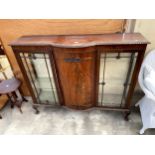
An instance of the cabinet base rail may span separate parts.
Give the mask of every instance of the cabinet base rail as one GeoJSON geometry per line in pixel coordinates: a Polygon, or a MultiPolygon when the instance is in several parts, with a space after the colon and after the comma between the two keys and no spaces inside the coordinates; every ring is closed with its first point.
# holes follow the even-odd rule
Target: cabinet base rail
{"type": "MultiPolygon", "coordinates": [[[[92,107],[85,109],[80,108],[82,109],[77,109],[75,110],[80,110],[85,111],[94,109],[107,110],[121,111],[125,112],[129,112],[131,110],[127,108],[114,107],[100,106],[94,106],[96,107],[92,107]]],[[[46,104],[42,104],[34,103],[33,106],[37,107],[42,106],[49,107],[53,108],[52,107],[60,108],[63,107],[69,109],[71,109],[69,107],[62,105],[56,105],[46,104]]]]}

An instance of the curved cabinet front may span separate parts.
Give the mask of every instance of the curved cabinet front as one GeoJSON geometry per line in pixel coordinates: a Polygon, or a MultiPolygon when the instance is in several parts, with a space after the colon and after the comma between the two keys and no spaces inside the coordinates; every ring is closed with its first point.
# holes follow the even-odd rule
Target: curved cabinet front
{"type": "Polygon", "coordinates": [[[65,106],[76,109],[86,109],[94,106],[95,100],[94,102],[95,78],[95,48],[89,47],[87,48],[82,48],[76,49],[72,48],[54,48],[53,52],[55,58],[57,70],[60,82],[60,86],[62,87],[62,91],[64,99],[64,102],[65,106]]]}
{"type": "Polygon", "coordinates": [[[70,108],[79,109],[87,109],[93,107],[101,108],[109,110],[115,110],[129,112],[132,102],[132,98],[138,75],[148,41],[139,33],[134,33],[132,34],[128,34],[82,35],[62,35],[24,36],[16,40],[10,44],[12,47],[28,87],[34,103],[38,105],[63,105],[70,108]]]}

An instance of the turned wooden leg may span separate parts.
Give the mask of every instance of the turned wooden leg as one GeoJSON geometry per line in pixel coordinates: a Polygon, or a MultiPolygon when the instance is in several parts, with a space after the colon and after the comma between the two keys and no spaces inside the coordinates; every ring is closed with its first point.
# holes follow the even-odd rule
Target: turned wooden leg
{"type": "Polygon", "coordinates": [[[14,106],[13,102],[11,98],[11,96],[8,92],[8,94],[5,95],[7,95],[10,102],[11,106],[10,106],[12,110],[14,107],[14,106]]]}
{"type": "Polygon", "coordinates": [[[38,110],[37,106],[33,106],[34,111],[35,109],[35,114],[39,114],[39,110],[38,110]]]}
{"type": "Polygon", "coordinates": [[[16,92],[14,92],[17,98],[19,97],[23,100],[21,101],[28,102],[28,101],[22,94],[20,89],[17,89],[16,92]]]}
{"type": "Polygon", "coordinates": [[[125,121],[129,121],[129,116],[131,113],[131,111],[127,112],[126,112],[124,117],[125,121]]]}
{"type": "Polygon", "coordinates": [[[16,93],[17,92],[12,92],[12,95],[13,93],[16,98],[18,97],[16,93]]]}
{"type": "Polygon", "coordinates": [[[2,119],[1,113],[0,115],[0,119],[2,119]]]}

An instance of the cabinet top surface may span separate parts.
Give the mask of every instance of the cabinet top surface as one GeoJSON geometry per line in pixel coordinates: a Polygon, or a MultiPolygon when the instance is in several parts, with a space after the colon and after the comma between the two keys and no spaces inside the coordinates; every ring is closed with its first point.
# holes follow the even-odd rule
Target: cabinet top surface
{"type": "Polygon", "coordinates": [[[14,46],[45,46],[49,45],[57,47],[71,48],[86,47],[100,45],[110,45],[135,44],[148,44],[149,42],[139,33],[125,33],[123,34],[103,34],[85,35],[37,35],[27,36],[23,36],[16,40],[10,43],[9,45],[14,46]]]}

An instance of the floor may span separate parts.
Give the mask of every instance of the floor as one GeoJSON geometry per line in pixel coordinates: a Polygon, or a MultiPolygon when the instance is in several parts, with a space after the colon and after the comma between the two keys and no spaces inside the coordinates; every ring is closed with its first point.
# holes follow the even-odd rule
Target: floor
{"type": "MultiPolygon", "coordinates": [[[[16,107],[12,111],[9,104],[4,108],[2,112],[3,118],[0,122],[0,134],[39,134],[43,135],[56,134],[69,134],[92,135],[102,135],[100,134],[107,135],[137,135],[142,125],[139,112],[135,111],[131,113],[129,122],[123,120],[123,114],[120,112],[106,111],[94,109],[85,111],[79,111],[68,109],[63,107],[59,108],[48,108],[43,107],[39,108],[41,114],[35,114],[33,108],[32,110],[31,102],[24,102],[23,107],[22,105],[23,114],[20,113],[16,107]]],[[[145,134],[155,134],[155,129],[150,129],[145,132],[145,134]]]]}

